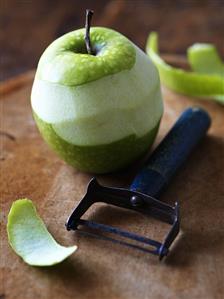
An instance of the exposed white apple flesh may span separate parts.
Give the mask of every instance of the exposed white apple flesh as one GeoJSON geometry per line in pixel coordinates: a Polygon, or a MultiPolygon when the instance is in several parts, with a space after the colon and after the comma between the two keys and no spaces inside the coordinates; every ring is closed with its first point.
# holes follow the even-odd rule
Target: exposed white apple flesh
{"type": "Polygon", "coordinates": [[[160,92],[158,74],[151,62],[141,50],[136,47],[136,62],[131,70],[122,71],[117,74],[107,76],[80,86],[70,87],[44,81],[39,79],[35,79],[32,92],[32,107],[35,113],[44,121],[52,124],[57,134],[62,138],[67,141],[77,145],[92,145],[105,144],[116,141],[133,134],[137,137],[141,137],[154,127],[160,118],[162,113],[162,104],[160,92]]]}
{"type": "Polygon", "coordinates": [[[72,52],[68,54],[66,50],[59,49],[71,39],[74,45],[78,36],[78,42],[83,43],[84,30],[80,30],[67,34],[54,42],[46,51],[41,58],[36,77],[34,81],[31,98],[32,106],[39,129],[49,144],[69,163],[83,170],[93,172],[106,172],[118,169],[128,164],[134,159],[144,153],[154,140],[162,114],[163,109],[158,72],[147,55],[122,35],[112,30],[105,28],[96,27],[91,29],[91,39],[96,48],[100,49],[97,56],[72,52]],[[125,145],[121,141],[129,140],[130,135],[132,139],[131,148],[124,153],[125,145]],[[84,72],[90,73],[87,62],[89,58],[89,68],[93,70],[91,77],[84,72]],[[123,148],[120,155],[117,146],[119,142],[123,148]],[[88,146],[88,153],[83,156],[81,152],[88,146]],[[84,75],[79,78],[77,74],[81,72],[83,66],[84,75]],[[112,41],[114,41],[116,49],[113,53],[112,41]],[[66,70],[61,70],[63,60],[66,70]],[[71,61],[75,59],[73,63],[67,64],[67,60],[71,61]],[[75,152],[68,154],[68,147],[70,143],[69,151],[75,152]],[[44,129],[44,124],[49,125],[47,129],[44,129]],[[113,154],[113,143],[116,149],[113,154]],[[106,39],[110,40],[108,47],[106,39]],[[55,75],[52,69],[55,65],[55,75]],[[54,131],[51,137],[49,131],[54,131]],[[111,157],[106,158],[107,152],[111,157]],[[77,154],[75,147],[79,147],[77,154]],[[66,154],[71,157],[66,159],[66,154]],[[112,161],[110,166],[107,161],[112,161]],[[101,67],[97,64],[101,61],[101,67]],[[64,141],[61,145],[60,139],[64,141]],[[145,135],[149,138],[145,140],[145,135]],[[69,79],[69,70],[71,78],[69,79]],[[95,36],[96,46],[94,43],[95,36]],[[96,73],[94,67],[96,65],[96,73]],[[144,140],[143,144],[140,140],[144,140]]]}

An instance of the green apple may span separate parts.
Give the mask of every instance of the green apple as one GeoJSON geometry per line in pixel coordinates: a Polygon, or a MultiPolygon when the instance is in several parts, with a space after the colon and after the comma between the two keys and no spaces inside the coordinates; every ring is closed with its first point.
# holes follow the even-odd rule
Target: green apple
{"type": "Polygon", "coordinates": [[[156,68],[146,54],[123,35],[111,29],[99,27],[92,27],[90,31],[91,44],[94,50],[94,55],[88,54],[85,45],[85,29],[80,29],[66,34],[54,41],[44,52],[39,62],[32,89],[31,102],[35,120],[40,131],[47,143],[68,163],[81,170],[96,173],[105,173],[117,170],[126,166],[146,152],[152,144],[156,136],[163,111],[163,106],[161,94],[159,76],[156,68]]]}

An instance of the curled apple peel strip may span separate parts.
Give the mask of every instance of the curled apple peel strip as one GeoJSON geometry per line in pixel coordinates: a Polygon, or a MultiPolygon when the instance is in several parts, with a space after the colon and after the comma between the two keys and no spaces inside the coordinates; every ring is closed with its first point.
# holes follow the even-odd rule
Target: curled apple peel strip
{"type": "Polygon", "coordinates": [[[146,46],[146,51],[159,70],[160,78],[163,84],[169,88],[179,93],[190,96],[194,96],[203,99],[203,98],[212,99],[224,105],[224,65],[219,57],[216,49],[213,45],[207,44],[196,44],[188,49],[188,60],[193,71],[188,71],[178,68],[173,67],[165,62],[158,54],[158,34],[155,32],[151,32],[148,38],[146,46]]]}
{"type": "Polygon", "coordinates": [[[34,266],[49,266],[54,265],[61,262],[77,250],[77,246],[64,247],[57,243],[52,236],[48,231],[44,223],[37,213],[36,209],[31,200],[25,199],[20,199],[13,202],[13,203],[8,216],[7,230],[9,242],[13,250],[28,264],[34,266]]]}

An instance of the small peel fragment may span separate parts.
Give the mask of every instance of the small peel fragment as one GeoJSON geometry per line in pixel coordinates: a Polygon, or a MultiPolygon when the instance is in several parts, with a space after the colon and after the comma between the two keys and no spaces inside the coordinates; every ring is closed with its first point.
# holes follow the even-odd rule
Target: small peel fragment
{"type": "Polygon", "coordinates": [[[223,77],[224,77],[224,64],[221,59],[221,58],[218,53],[217,49],[213,44],[203,43],[196,43],[187,49],[187,58],[192,70],[199,73],[219,75],[223,77]]]}
{"type": "Polygon", "coordinates": [[[36,209],[31,200],[27,199],[20,199],[13,202],[8,217],[7,229],[8,237],[9,242],[12,248],[27,264],[34,266],[49,266],[54,265],[63,261],[69,256],[77,250],[77,246],[66,247],[59,245],[48,231],[44,223],[37,213],[36,209]]]}

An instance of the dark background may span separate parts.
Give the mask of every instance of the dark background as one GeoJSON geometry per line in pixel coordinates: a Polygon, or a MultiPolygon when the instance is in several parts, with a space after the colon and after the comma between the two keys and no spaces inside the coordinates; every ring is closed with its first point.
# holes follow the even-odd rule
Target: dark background
{"type": "Polygon", "coordinates": [[[216,44],[222,56],[224,56],[224,0],[187,0],[183,1],[167,0],[109,0],[98,0],[94,1],[86,0],[4,0],[0,0],[0,25],[1,29],[0,44],[1,69],[0,74],[0,80],[3,80],[32,68],[35,68],[41,54],[47,45],[59,36],[68,31],[83,27],[84,23],[85,8],[91,8],[95,10],[93,21],[93,25],[102,26],[107,26],[115,29],[126,35],[142,48],[144,49],[146,39],[148,34],[152,30],[157,30],[160,34],[160,48],[162,53],[169,53],[184,54],[187,47],[195,42],[211,42],[216,44]]]}

